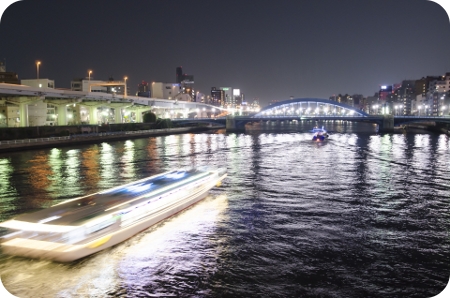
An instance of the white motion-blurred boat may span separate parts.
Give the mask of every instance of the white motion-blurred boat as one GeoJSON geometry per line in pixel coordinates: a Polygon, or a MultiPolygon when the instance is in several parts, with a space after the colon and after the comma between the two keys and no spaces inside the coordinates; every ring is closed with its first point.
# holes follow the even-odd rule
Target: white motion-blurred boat
{"type": "Polygon", "coordinates": [[[203,170],[193,169],[180,171],[176,170],[153,176],[125,185],[71,200],[33,213],[20,215],[13,219],[0,223],[0,227],[8,229],[8,234],[4,235],[1,240],[2,251],[7,254],[37,258],[49,259],[64,262],[69,262],[89,255],[119,243],[141,231],[175,214],[206,197],[210,189],[219,185],[226,176],[226,168],[203,170]]]}

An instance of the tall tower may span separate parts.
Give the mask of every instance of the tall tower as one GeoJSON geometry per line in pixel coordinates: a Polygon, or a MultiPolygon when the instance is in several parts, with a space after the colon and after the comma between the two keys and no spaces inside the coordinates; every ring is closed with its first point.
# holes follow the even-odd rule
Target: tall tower
{"type": "Polygon", "coordinates": [[[176,81],[179,85],[183,79],[182,67],[180,66],[176,68],[176,81]]]}

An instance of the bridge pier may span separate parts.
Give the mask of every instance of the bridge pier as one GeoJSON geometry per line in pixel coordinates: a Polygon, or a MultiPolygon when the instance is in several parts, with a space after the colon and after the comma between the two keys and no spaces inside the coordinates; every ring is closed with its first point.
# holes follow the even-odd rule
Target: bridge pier
{"type": "Polygon", "coordinates": [[[236,120],[233,116],[229,115],[226,119],[226,131],[229,132],[245,132],[245,127],[241,128],[237,126],[236,125],[236,120]]]}
{"type": "Polygon", "coordinates": [[[394,132],[394,116],[392,115],[383,115],[381,122],[379,124],[379,128],[378,132],[381,133],[387,133],[394,132]]]}

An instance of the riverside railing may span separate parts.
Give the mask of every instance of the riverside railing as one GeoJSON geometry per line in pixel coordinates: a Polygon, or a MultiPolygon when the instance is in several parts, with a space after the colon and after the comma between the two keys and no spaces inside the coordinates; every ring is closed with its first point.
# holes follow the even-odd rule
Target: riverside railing
{"type": "Polygon", "coordinates": [[[69,140],[70,138],[70,136],[67,136],[63,137],[51,137],[47,138],[29,139],[9,140],[4,141],[0,141],[0,145],[13,144],[20,144],[39,143],[53,141],[65,140],[69,140]]]}

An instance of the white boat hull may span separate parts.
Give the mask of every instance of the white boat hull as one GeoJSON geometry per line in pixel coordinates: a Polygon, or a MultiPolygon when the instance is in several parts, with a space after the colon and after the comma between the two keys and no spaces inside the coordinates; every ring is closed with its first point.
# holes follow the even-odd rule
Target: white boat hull
{"type": "Polygon", "coordinates": [[[70,262],[85,257],[122,242],[127,239],[165,219],[170,217],[196,203],[203,199],[208,195],[208,191],[226,177],[226,173],[224,175],[210,182],[197,193],[188,196],[180,200],[174,204],[161,210],[157,211],[126,227],[111,231],[111,233],[104,234],[94,239],[90,239],[89,242],[78,244],[66,244],[22,238],[15,238],[2,243],[2,249],[4,253],[12,255],[44,259],[48,259],[61,262],[70,262]]]}

